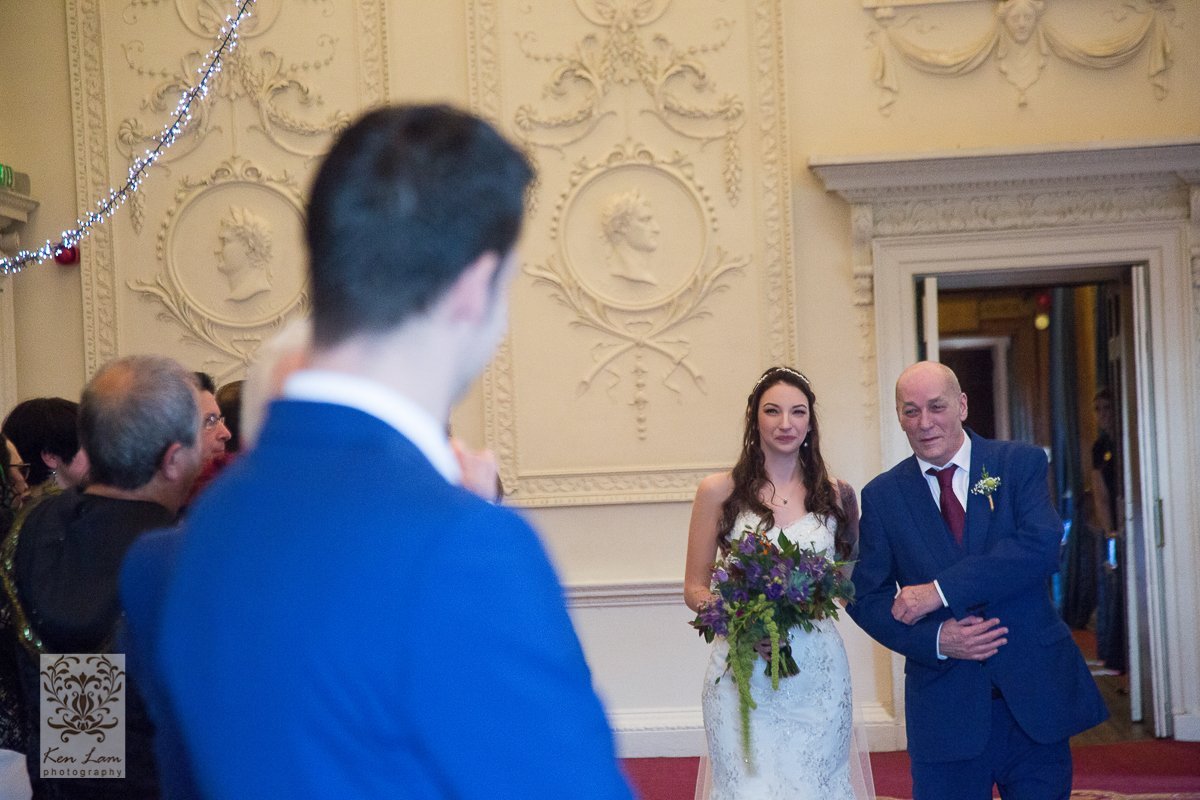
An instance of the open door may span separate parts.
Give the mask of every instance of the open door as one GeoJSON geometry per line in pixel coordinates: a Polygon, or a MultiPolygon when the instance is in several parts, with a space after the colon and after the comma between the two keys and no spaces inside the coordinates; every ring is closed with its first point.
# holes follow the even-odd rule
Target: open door
{"type": "MultiPolygon", "coordinates": [[[[1116,408],[1116,432],[1122,451],[1121,476],[1123,495],[1117,515],[1122,516],[1121,559],[1124,579],[1131,721],[1152,721],[1155,736],[1171,736],[1162,554],[1163,537],[1155,427],[1147,271],[1144,266],[1115,267],[1090,270],[1083,283],[1094,283],[1103,294],[1108,327],[1108,383],[1116,408]]],[[[1062,272],[1027,273],[1022,280],[1011,273],[974,272],[969,275],[917,276],[915,282],[918,357],[941,362],[944,348],[952,345],[952,339],[943,340],[939,323],[939,278],[945,278],[952,291],[962,289],[980,290],[1019,287],[1048,289],[1062,284],[1062,272]]],[[[947,361],[955,354],[946,351],[947,361]]]]}
{"type": "Polygon", "coordinates": [[[1172,735],[1168,684],[1162,553],[1164,544],[1154,418],[1155,403],[1148,315],[1146,267],[1133,267],[1119,284],[1105,285],[1105,305],[1109,331],[1109,379],[1117,409],[1117,422],[1124,459],[1122,464],[1123,500],[1122,540],[1125,586],[1130,701],[1132,720],[1143,721],[1149,713],[1156,737],[1172,735]]]}

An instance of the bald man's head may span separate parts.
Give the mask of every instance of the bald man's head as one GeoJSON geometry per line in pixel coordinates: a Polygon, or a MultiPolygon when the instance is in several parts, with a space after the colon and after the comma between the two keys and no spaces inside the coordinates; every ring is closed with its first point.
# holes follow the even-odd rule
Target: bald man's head
{"type": "Polygon", "coordinates": [[[962,445],[965,435],[963,424],[967,416],[967,399],[954,372],[943,364],[923,360],[909,367],[900,375],[896,385],[896,404],[899,421],[915,454],[923,460],[940,467],[948,463],[962,445]]]}

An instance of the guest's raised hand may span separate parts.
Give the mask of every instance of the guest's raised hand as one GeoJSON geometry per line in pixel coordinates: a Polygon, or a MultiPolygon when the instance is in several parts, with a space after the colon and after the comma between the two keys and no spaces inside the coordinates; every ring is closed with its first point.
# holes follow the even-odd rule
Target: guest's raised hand
{"type": "Polygon", "coordinates": [[[894,600],[892,608],[892,615],[896,620],[909,625],[914,624],[931,612],[943,607],[941,597],[933,583],[928,583],[903,587],[894,600]]]}
{"type": "Polygon", "coordinates": [[[941,654],[950,658],[978,661],[982,661],[996,654],[1001,646],[1007,643],[1006,635],[1009,629],[1000,626],[999,618],[983,619],[976,616],[969,616],[959,620],[950,619],[942,624],[939,635],[938,648],[941,654]]]}
{"type": "Polygon", "coordinates": [[[491,502],[497,502],[501,494],[501,486],[498,475],[498,465],[494,454],[490,450],[472,451],[456,438],[451,438],[450,443],[461,468],[463,486],[480,497],[491,502]]]}

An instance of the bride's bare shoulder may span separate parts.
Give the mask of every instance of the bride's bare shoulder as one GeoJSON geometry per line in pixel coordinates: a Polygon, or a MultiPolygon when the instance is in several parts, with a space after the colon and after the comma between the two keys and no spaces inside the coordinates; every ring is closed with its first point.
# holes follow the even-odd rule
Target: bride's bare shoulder
{"type": "Polygon", "coordinates": [[[734,485],[731,473],[727,471],[708,475],[700,482],[697,492],[697,497],[712,501],[722,502],[732,494],[734,485]]]}

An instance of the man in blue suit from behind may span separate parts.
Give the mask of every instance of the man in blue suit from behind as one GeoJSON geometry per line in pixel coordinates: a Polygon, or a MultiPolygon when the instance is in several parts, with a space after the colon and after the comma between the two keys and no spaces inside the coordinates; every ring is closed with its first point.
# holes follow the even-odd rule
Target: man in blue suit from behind
{"type": "Polygon", "coordinates": [[[1031,445],[987,440],[963,429],[968,402],[953,371],[938,363],[922,362],[905,369],[896,385],[897,414],[914,454],[863,488],[860,559],[853,574],[857,600],[847,609],[858,624],[883,645],[905,656],[905,711],[915,800],[986,800],[996,784],[1005,800],[1046,800],[1069,797],[1072,771],[1068,737],[1103,721],[1108,714],[1079,651],[1049,598],[1048,581],[1057,569],[1062,526],[1049,498],[1046,454],[1031,445]]]}
{"type": "Polygon", "coordinates": [[[562,600],[561,588],[534,531],[521,518],[466,491],[444,429],[451,407],[489,360],[506,327],[506,308],[530,167],[524,157],[484,121],[445,106],[403,106],[372,111],[341,135],[314,179],[307,222],[314,345],[306,368],[290,377],[255,446],[199,498],[174,546],[160,547],[167,580],[153,574],[154,552],[133,554],[124,593],[128,606],[166,596],[160,614],[130,614],[134,642],[153,642],[150,660],[166,705],[157,717],[174,727],[200,794],[210,798],[629,798],[615,759],[610,731],[562,600]]]}

